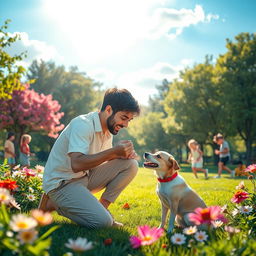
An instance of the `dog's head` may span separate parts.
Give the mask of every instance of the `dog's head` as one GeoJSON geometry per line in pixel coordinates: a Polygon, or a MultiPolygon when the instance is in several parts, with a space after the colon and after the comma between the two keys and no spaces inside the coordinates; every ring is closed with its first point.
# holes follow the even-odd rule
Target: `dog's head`
{"type": "Polygon", "coordinates": [[[179,170],[180,168],[177,162],[172,155],[164,151],[159,151],[153,154],[149,153],[144,153],[144,158],[146,161],[144,162],[144,166],[145,168],[154,169],[157,173],[160,172],[163,174],[168,174],[166,173],[172,174],[179,170]]]}

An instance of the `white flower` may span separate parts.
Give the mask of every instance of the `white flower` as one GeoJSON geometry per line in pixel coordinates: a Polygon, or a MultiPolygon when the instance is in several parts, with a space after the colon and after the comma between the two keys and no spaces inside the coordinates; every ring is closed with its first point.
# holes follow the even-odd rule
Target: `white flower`
{"type": "Polygon", "coordinates": [[[23,231],[31,229],[36,227],[37,226],[37,222],[34,218],[25,216],[26,215],[20,214],[16,214],[18,215],[13,215],[11,220],[10,223],[10,228],[14,231],[23,231]]]}
{"type": "Polygon", "coordinates": [[[223,222],[219,220],[217,220],[213,222],[213,224],[214,228],[218,228],[222,226],[223,224],[223,222]]]}
{"type": "Polygon", "coordinates": [[[12,174],[13,179],[14,178],[17,177],[21,177],[22,175],[23,174],[19,171],[14,171],[12,174]]]}
{"type": "Polygon", "coordinates": [[[253,209],[253,207],[251,206],[240,206],[238,207],[240,212],[240,213],[245,214],[249,214],[253,209]]]}
{"type": "Polygon", "coordinates": [[[76,240],[70,239],[68,239],[68,243],[65,243],[65,246],[71,249],[76,252],[81,252],[92,249],[93,247],[92,242],[90,242],[85,238],[78,237],[76,240]]]}
{"type": "Polygon", "coordinates": [[[29,200],[29,201],[33,201],[37,198],[32,194],[28,194],[27,197],[29,200]]]}
{"type": "Polygon", "coordinates": [[[191,226],[189,227],[184,229],[183,232],[184,234],[189,235],[193,234],[197,232],[197,227],[195,226],[191,226]]]}
{"type": "Polygon", "coordinates": [[[14,199],[13,198],[10,194],[9,190],[8,190],[4,188],[0,188],[0,205],[1,203],[5,204],[9,204],[10,201],[14,199]]]}
{"type": "Polygon", "coordinates": [[[22,244],[28,243],[31,244],[37,239],[37,235],[39,233],[34,229],[29,229],[31,230],[20,231],[17,237],[20,241],[21,245],[22,244]]]}
{"type": "Polygon", "coordinates": [[[244,181],[241,181],[237,187],[236,185],[236,189],[239,190],[240,190],[245,188],[244,181]]]}
{"type": "Polygon", "coordinates": [[[31,216],[37,221],[40,226],[50,225],[48,224],[52,223],[53,219],[52,215],[48,212],[44,212],[44,211],[37,209],[35,209],[31,211],[31,216]]]}
{"type": "Polygon", "coordinates": [[[238,209],[234,209],[232,212],[232,216],[236,216],[239,212],[239,210],[238,209]]]}
{"type": "Polygon", "coordinates": [[[30,187],[28,188],[30,189],[28,189],[30,193],[34,193],[34,189],[30,187]]]}
{"type": "Polygon", "coordinates": [[[197,241],[202,242],[207,240],[208,236],[205,231],[198,231],[194,236],[197,241]]]}
{"type": "Polygon", "coordinates": [[[186,238],[183,234],[179,233],[174,234],[171,238],[171,240],[173,244],[177,244],[180,245],[185,243],[186,238]]]}
{"type": "Polygon", "coordinates": [[[38,173],[40,174],[37,174],[37,177],[41,179],[43,178],[43,174],[42,173],[38,173]]]}
{"type": "Polygon", "coordinates": [[[228,231],[226,232],[233,234],[241,232],[240,231],[240,229],[235,228],[231,226],[225,226],[225,231],[228,231]]]}
{"type": "Polygon", "coordinates": [[[16,170],[20,168],[20,164],[19,164],[15,166],[14,166],[13,170],[16,170]]]}
{"type": "Polygon", "coordinates": [[[14,233],[11,231],[7,231],[6,234],[7,237],[13,237],[14,233]]]}
{"type": "Polygon", "coordinates": [[[43,173],[44,171],[44,166],[38,165],[36,165],[35,168],[38,174],[39,173],[43,173]]]}

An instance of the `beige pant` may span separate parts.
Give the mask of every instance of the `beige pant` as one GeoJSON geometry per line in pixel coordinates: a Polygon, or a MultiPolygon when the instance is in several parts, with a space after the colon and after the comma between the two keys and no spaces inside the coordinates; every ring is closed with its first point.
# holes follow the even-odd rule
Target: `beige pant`
{"type": "Polygon", "coordinates": [[[110,214],[92,194],[106,188],[101,197],[113,203],[125,187],[130,183],[137,173],[138,169],[137,161],[132,159],[127,160],[117,159],[108,162],[90,170],[89,175],[78,179],[73,179],[69,181],[63,181],[59,187],[49,192],[48,195],[57,207],[58,213],[70,219],[80,225],[92,228],[111,226],[113,223],[113,219],[110,214]]]}

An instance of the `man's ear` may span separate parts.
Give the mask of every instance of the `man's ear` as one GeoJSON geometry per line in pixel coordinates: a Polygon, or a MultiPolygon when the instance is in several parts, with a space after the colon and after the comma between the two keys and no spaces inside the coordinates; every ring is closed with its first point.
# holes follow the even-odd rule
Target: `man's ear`
{"type": "Polygon", "coordinates": [[[169,157],[168,160],[169,161],[171,166],[170,167],[175,170],[179,170],[180,168],[176,160],[171,157],[169,157]]]}
{"type": "Polygon", "coordinates": [[[105,108],[105,112],[110,116],[112,115],[113,111],[112,107],[109,105],[108,104],[105,108]]]}

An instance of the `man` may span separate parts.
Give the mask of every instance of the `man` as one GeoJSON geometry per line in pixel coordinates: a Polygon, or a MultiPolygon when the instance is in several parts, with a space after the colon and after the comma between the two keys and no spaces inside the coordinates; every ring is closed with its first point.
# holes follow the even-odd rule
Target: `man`
{"type": "Polygon", "coordinates": [[[126,128],[133,117],[140,113],[140,109],[137,102],[133,97],[130,92],[125,89],[119,89],[113,88],[106,91],[100,112],[94,112],[74,118],[57,139],[50,153],[45,169],[43,180],[43,188],[47,195],[42,197],[39,208],[43,210],[52,210],[53,206],[62,215],[70,219],[79,224],[90,228],[94,228],[122,224],[115,222],[107,209],[110,204],[114,202],[124,188],[130,183],[137,173],[138,167],[137,161],[135,160],[136,154],[131,141],[122,141],[112,148],[112,135],[118,134],[119,130],[124,127],[126,128]],[[99,201],[91,194],[106,188],[99,201]]]}
{"type": "Polygon", "coordinates": [[[7,135],[7,140],[5,141],[4,150],[4,158],[8,159],[7,160],[8,165],[12,168],[15,166],[15,149],[13,141],[15,140],[15,134],[13,132],[9,132],[7,135]]]}
{"type": "Polygon", "coordinates": [[[220,146],[220,149],[218,151],[216,148],[215,153],[217,155],[219,155],[218,170],[218,175],[216,176],[213,177],[215,178],[221,178],[222,170],[225,170],[229,172],[232,179],[235,175],[235,172],[226,166],[230,159],[230,151],[228,142],[224,140],[224,138],[222,134],[219,133],[215,136],[213,141],[220,146]]]}

